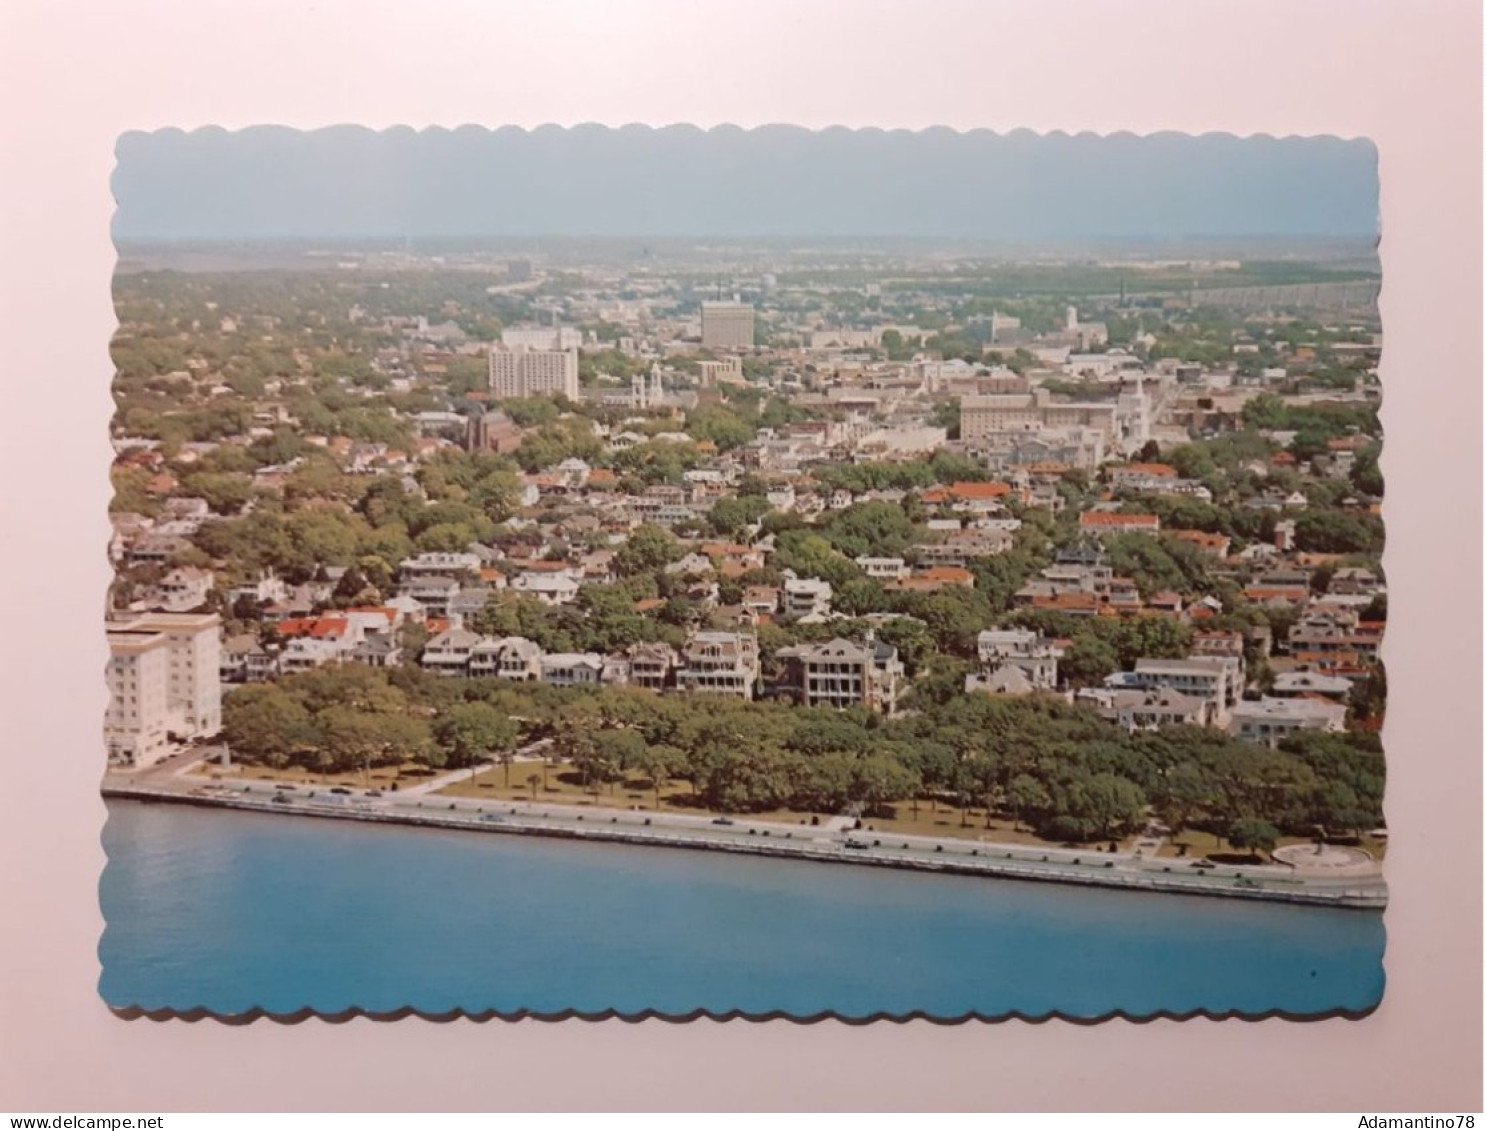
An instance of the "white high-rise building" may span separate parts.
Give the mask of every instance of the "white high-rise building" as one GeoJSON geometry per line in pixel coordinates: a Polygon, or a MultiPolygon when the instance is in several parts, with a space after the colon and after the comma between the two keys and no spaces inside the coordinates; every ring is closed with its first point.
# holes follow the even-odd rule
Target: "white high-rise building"
{"type": "Polygon", "coordinates": [[[577,349],[536,349],[523,346],[509,348],[502,344],[491,347],[489,358],[489,389],[496,400],[562,395],[571,400],[579,398],[579,362],[577,349]]]}
{"type": "Polygon", "coordinates": [[[105,737],[109,763],[113,765],[146,766],[157,761],[167,753],[169,725],[168,702],[169,640],[163,633],[129,628],[109,631],[107,635],[110,653],[107,675],[110,702],[105,718],[105,737]]]}
{"type": "MultiPolygon", "coordinates": [[[[165,672],[165,731],[180,738],[208,737],[219,733],[222,723],[220,670],[221,620],[217,614],[148,613],[108,626],[111,645],[117,636],[121,644],[147,637],[160,637],[164,642],[165,672]]],[[[154,725],[151,719],[135,719],[136,726],[154,725]]]]}
{"type": "Polygon", "coordinates": [[[739,302],[704,301],[701,306],[702,347],[709,349],[751,349],[754,345],[754,310],[751,305],[739,302]]]}

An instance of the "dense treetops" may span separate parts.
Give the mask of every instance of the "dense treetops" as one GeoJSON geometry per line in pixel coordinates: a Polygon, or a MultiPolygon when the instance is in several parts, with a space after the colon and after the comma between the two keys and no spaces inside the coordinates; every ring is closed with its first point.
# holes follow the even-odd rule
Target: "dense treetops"
{"type": "Polygon", "coordinates": [[[1230,837],[1245,822],[1263,821],[1290,835],[1309,835],[1319,825],[1334,833],[1362,831],[1379,823],[1384,764],[1375,739],[1337,735],[1302,735],[1271,751],[1201,727],[1131,734],[1110,727],[1094,713],[1049,696],[1017,700],[965,695],[894,718],[706,696],[662,696],[630,689],[575,691],[495,680],[446,680],[411,668],[390,671],[344,665],[235,690],[225,704],[226,734],[237,759],[338,772],[414,760],[435,767],[458,767],[508,756],[522,743],[551,737],[558,757],[571,762],[596,786],[635,772],[689,782],[699,803],[723,811],[795,810],[833,814],[855,804],[871,814],[892,806],[953,801],[1009,814],[1050,838],[1080,841],[1124,835],[1153,814],[1176,831],[1192,826],[1230,837]]]}

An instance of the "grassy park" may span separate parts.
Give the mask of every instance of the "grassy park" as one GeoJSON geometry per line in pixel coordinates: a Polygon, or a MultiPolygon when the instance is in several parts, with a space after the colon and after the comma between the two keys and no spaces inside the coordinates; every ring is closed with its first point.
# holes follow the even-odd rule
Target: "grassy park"
{"type": "MultiPolygon", "coordinates": [[[[705,807],[684,781],[671,781],[660,787],[660,806],[656,804],[657,793],[649,779],[639,774],[627,774],[624,780],[599,787],[585,787],[580,773],[567,763],[548,764],[544,775],[542,762],[530,761],[485,770],[471,777],[462,777],[436,791],[440,795],[496,801],[544,801],[556,805],[588,806],[711,816],[715,812],[705,807]]],[[[918,801],[916,815],[913,802],[904,800],[886,807],[892,815],[863,817],[863,832],[1017,843],[1042,846],[1054,844],[1005,819],[992,817],[988,825],[984,808],[963,810],[943,802],[918,801]]],[[[742,819],[809,826],[813,818],[823,825],[834,814],[780,809],[749,813],[742,819]]],[[[1128,839],[1120,848],[1127,849],[1132,842],[1128,839]]]]}
{"type": "MultiPolygon", "coordinates": [[[[1219,857],[1227,855],[1241,856],[1246,854],[1234,849],[1214,835],[1201,830],[1187,829],[1178,836],[1166,840],[1157,855],[1161,857],[1188,858],[1219,857]]],[[[1375,859],[1381,861],[1386,855],[1387,839],[1368,836],[1356,839],[1355,846],[1367,852],[1375,859]]],[[[1281,836],[1274,847],[1282,848],[1298,844],[1314,844],[1313,838],[1293,836],[1281,836]]],[[[1351,845],[1355,842],[1349,839],[1344,842],[1351,845]]]]}

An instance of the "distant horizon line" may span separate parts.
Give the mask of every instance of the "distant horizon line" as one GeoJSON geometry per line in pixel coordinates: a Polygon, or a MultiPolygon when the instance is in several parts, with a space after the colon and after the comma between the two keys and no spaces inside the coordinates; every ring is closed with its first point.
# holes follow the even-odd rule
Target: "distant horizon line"
{"type": "Polygon", "coordinates": [[[902,242],[1016,247],[1121,244],[1177,246],[1217,242],[1238,243],[1340,244],[1370,242],[1375,248],[1381,240],[1380,231],[1350,233],[1202,233],[1179,236],[1159,235],[1108,235],[1033,237],[952,236],[904,233],[816,234],[785,232],[743,234],[720,232],[673,233],[651,232],[621,233],[577,232],[515,233],[490,232],[389,234],[286,234],[239,236],[128,235],[110,237],[116,246],[257,245],[322,243],[337,245],[396,245],[410,242],[517,241],[535,242],[547,240],[609,242],[648,240],[673,243],[698,240],[755,243],[806,240],[825,243],[873,243],[902,242]]]}

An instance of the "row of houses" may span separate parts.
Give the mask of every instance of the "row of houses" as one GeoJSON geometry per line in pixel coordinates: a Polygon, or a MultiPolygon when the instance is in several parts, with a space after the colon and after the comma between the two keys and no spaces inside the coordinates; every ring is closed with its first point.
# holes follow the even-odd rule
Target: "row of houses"
{"type": "MultiPolygon", "coordinates": [[[[1068,695],[1070,700],[1093,708],[1109,721],[1128,730],[1150,730],[1172,725],[1218,727],[1243,739],[1272,745],[1297,730],[1339,731],[1345,728],[1348,699],[1354,686],[1350,680],[1307,669],[1289,671],[1276,676],[1271,693],[1253,700],[1243,698],[1247,680],[1243,635],[1236,632],[1197,633],[1187,658],[1139,658],[1131,671],[1110,674],[1102,687],[1081,689],[1068,695]]],[[[1058,692],[1058,662],[1069,642],[1049,639],[1032,630],[1002,629],[981,632],[978,639],[979,671],[966,676],[964,691],[1013,696],[1058,692]]]]}
{"type": "Polygon", "coordinates": [[[861,642],[840,638],[824,643],[779,649],[777,677],[765,682],[757,639],[751,632],[697,631],[679,651],[659,642],[638,643],[616,654],[544,652],[535,642],[521,637],[491,637],[456,627],[429,639],[419,662],[426,669],[449,677],[496,678],[566,687],[633,686],[653,691],[716,695],[752,700],[762,695],[793,700],[802,705],[838,708],[858,707],[886,714],[895,714],[904,680],[904,670],[896,648],[871,636],[861,642]]]}

